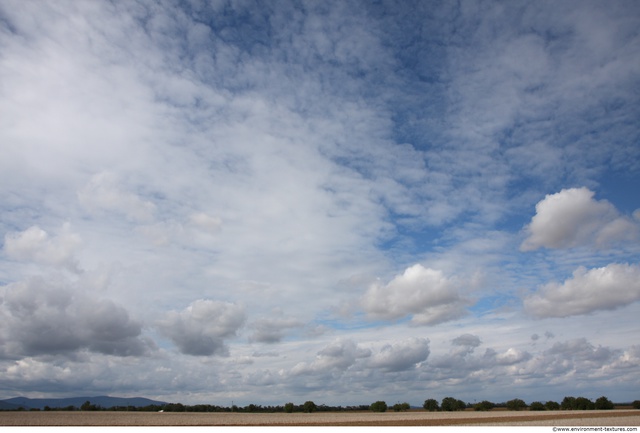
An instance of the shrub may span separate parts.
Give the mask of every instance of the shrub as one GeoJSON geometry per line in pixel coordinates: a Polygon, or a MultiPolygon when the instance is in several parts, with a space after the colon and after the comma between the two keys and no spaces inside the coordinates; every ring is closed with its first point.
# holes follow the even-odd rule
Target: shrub
{"type": "Polygon", "coordinates": [[[423,405],[423,408],[428,411],[436,411],[440,409],[439,406],[438,402],[434,399],[426,399],[423,405]]]}

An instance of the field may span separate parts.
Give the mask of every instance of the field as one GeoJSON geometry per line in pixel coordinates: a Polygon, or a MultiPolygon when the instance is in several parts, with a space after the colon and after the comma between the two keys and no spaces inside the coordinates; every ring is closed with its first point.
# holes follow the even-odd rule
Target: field
{"type": "Polygon", "coordinates": [[[406,412],[389,412],[383,413],[363,412],[295,413],[291,414],[279,413],[268,414],[260,413],[202,413],[112,412],[108,411],[90,412],[28,412],[0,411],[0,426],[440,426],[459,425],[463,426],[478,425],[484,426],[499,425],[532,426],[640,426],[640,410],[578,411],[561,411],[523,412],[502,411],[476,412],[472,411],[454,412],[427,412],[419,409],[406,412]]]}

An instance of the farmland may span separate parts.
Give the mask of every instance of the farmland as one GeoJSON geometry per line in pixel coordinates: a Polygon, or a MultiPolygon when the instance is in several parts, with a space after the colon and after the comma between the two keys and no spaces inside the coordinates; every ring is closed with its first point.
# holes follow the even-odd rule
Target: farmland
{"type": "Polygon", "coordinates": [[[405,412],[395,412],[375,413],[366,411],[354,412],[292,413],[202,413],[136,412],[92,412],[0,411],[0,426],[433,426],[466,425],[571,426],[640,426],[640,411],[634,410],[617,409],[613,410],[578,411],[545,411],[541,412],[496,410],[485,412],[466,411],[456,412],[429,412],[422,410],[413,410],[405,412]]]}

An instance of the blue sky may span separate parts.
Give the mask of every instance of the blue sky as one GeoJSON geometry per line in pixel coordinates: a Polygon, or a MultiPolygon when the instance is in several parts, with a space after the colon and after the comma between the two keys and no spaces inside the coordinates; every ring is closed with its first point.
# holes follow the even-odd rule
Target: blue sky
{"type": "Polygon", "coordinates": [[[289,401],[350,405],[382,400],[420,405],[426,398],[557,400],[570,395],[626,401],[638,399],[640,360],[637,317],[640,312],[640,124],[640,8],[636,2],[240,2],[30,2],[0,1],[0,396],[136,395],[186,403],[284,404],[289,401]]]}

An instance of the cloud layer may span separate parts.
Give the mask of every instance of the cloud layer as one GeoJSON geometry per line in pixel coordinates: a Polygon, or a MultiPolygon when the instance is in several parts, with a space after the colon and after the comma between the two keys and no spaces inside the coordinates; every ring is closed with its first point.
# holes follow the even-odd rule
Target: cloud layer
{"type": "Polygon", "coordinates": [[[640,167],[638,86],[640,6],[629,1],[506,4],[498,2],[260,2],[29,2],[9,0],[0,3],[0,328],[0,390],[35,396],[85,393],[146,396],[187,403],[283,404],[278,400],[365,405],[375,400],[420,402],[452,395],[466,400],[559,399],[569,393],[608,396],[617,402],[637,399],[639,351],[634,339],[639,311],[640,167]]]}

